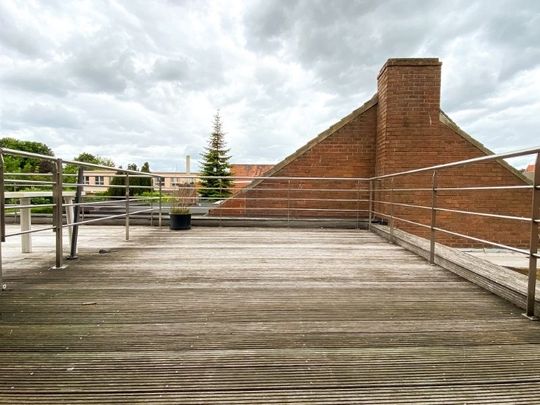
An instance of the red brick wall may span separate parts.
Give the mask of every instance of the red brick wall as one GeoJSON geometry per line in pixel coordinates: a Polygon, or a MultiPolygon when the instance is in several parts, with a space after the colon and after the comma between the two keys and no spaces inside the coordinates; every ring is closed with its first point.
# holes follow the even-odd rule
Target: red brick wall
{"type": "MultiPolygon", "coordinates": [[[[222,204],[221,209],[212,210],[212,215],[242,215],[254,217],[279,217],[356,218],[359,213],[364,217],[368,206],[366,202],[358,202],[359,197],[367,199],[367,193],[359,194],[358,188],[366,189],[366,184],[361,184],[357,181],[339,180],[312,181],[298,180],[291,181],[283,180],[264,180],[256,186],[246,189],[235,195],[233,199],[222,204]],[[319,201],[332,199],[335,201],[319,201]]],[[[285,166],[273,174],[273,177],[353,177],[370,177],[374,175],[375,147],[376,108],[372,107],[360,114],[328,137],[309,149],[285,166]]]]}
{"type": "MultiPolygon", "coordinates": [[[[488,152],[440,115],[440,91],[441,63],[436,59],[390,59],[383,67],[378,77],[378,103],[363,112],[326,138],[298,156],[272,175],[275,177],[370,177],[482,156],[488,152]]],[[[221,209],[213,210],[212,214],[253,216],[350,218],[366,216],[367,203],[355,201],[359,198],[366,198],[368,194],[357,191],[366,188],[366,183],[329,180],[324,182],[307,181],[265,180],[254,187],[245,190],[224,203],[221,209]],[[340,201],[317,201],[320,199],[332,199],[340,201]]],[[[495,191],[439,191],[437,207],[488,213],[521,216],[528,216],[530,211],[531,190],[495,191]]],[[[528,223],[444,212],[438,212],[437,225],[442,228],[472,236],[514,246],[528,246],[528,223]]],[[[496,162],[491,162],[439,172],[438,183],[440,187],[522,185],[526,183],[511,170],[496,162]]],[[[375,193],[375,201],[393,201],[397,203],[431,206],[431,190],[413,192],[407,191],[379,191],[375,193]]],[[[414,175],[377,182],[377,189],[431,188],[432,173],[414,175]]],[[[394,206],[394,216],[428,225],[431,217],[430,211],[426,209],[394,206]]],[[[438,232],[438,241],[455,246],[476,246],[477,244],[438,232]]],[[[397,227],[424,237],[428,236],[429,230],[403,221],[395,221],[397,227]]],[[[383,214],[390,214],[390,205],[376,202],[375,210],[383,214]]]]}
{"type": "MultiPolygon", "coordinates": [[[[435,59],[419,59],[415,60],[389,60],[382,69],[378,79],[378,106],[376,172],[380,175],[484,156],[486,152],[472,141],[463,136],[449,124],[442,123],[440,119],[440,63],[435,59]]],[[[530,191],[442,191],[437,194],[437,205],[442,208],[509,215],[526,216],[530,209],[530,191]]],[[[437,217],[437,225],[442,228],[464,234],[505,244],[527,245],[528,224],[468,215],[440,212],[437,217]]],[[[501,185],[524,185],[524,181],[511,171],[496,162],[492,162],[438,172],[438,185],[442,187],[465,187],[501,185]]],[[[431,191],[418,192],[394,191],[393,198],[388,191],[376,193],[376,200],[388,202],[391,198],[398,203],[431,206],[431,191]]],[[[394,189],[407,188],[431,188],[432,172],[412,176],[396,177],[393,182],[394,189]]],[[[394,215],[404,219],[429,225],[432,216],[429,210],[399,206],[394,206],[394,215]]],[[[395,221],[396,227],[426,237],[430,230],[400,221],[395,221]]],[[[452,245],[471,245],[471,243],[459,238],[440,233],[437,240],[452,245]]],[[[388,214],[390,209],[388,204],[375,204],[376,211],[388,214]]],[[[386,180],[377,186],[381,189],[392,189],[392,180],[386,180]]]]}

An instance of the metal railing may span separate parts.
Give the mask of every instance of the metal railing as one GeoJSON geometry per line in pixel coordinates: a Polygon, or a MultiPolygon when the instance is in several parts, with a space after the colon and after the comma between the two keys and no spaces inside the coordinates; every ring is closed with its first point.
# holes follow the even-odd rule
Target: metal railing
{"type": "MultiPolygon", "coordinates": [[[[370,228],[374,222],[387,223],[392,240],[396,228],[414,227],[425,231],[430,243],[429,263],[435,263],[437,242],[442,240],[443,235],[477,244],[502,248],[528,256],[529,264],[526,314],[530,317],[534,316],[536,273],[538,254],[538,225],[540,221],[540,172],[539,157],[540,147],[538,147],[377,176],[360,178],[326,177],[278,177],[274,176],[240,177],[226,177],[234,183],[230,197],[224,194],[225,186],[206,187],[207,191],[216,191],[215,196],[192,198],[191,210],[199,215],[223,220],[231,217],[249,220],[262,217],[285,220],[287,225],[294,221],[347,219],[360,227],[360,221],[370,228]],[[500,184],[496,177],[484,179],[480,174],[474,184],[467,184],[458,173],[455,183],[444,184],[444,175],[452,177],[452,170],[497,162],[504,165],[503,159],[536,155],[536,172],[532,182],[519,181],[515,184],[500,184]],[[444,226],[444,215],[453,215],[462,218],[479,218],[484,221],[493,220],[509,221],[530,227],[526,249],[523,244],[515,246],[489,237],[481,237],[468,234],[461,229],[444,226]],[[466,202],[470,193],[482,193],[487,192],[532,193],[532,202],[524,201],[524,195],[517,195],[514,199],[518,205],[529,207],[529,212],[520,215],[471,209],[458,204],[460,194],[466,202]],[[456,204],[444,206],[445,201],[456,204]],[[423,181],[413,180],[420,175],[423,181]]],[[[159,191],[159,206],[140,211],[152,212],[159,211],[159,226],[162,222],[162,213],[167,200],[174,197],[162,197],[162,187],[165,183],[166,177],[122,169],[112,169],[121,173],[109,177],[120,176],[125,178],[125,185],[91,185],[91,187],[122,187],[126,189],[124,199],[89,203],[79,201],[72,204],[62,204],[62,190],[67,187],[88,187],[80,177],[76,183],[64,182],[62,178],[62,165],[73,164],[81,167],[110,170],[110,167],[66,160],[7,149],[2,149],[0,157],[8,154],[45,159],[55,163],[51,181],[41,179],[34,182],[35,186],[52,187],[54,192],[53,212],[53,227],[57,233],[56,267],[62,267],[62,248],[59,227],[68,227],[125,217],[126,239],[129,239],[129,224],[131,203],[136,203],[138,199],[130,197],[130,178],[141,175],[156,178],[159,191]],[[113,204],[119,202],[125,205],[126,213],[94,218],[62,225],[62,207],[81,207],[113,204]]],[[[192,174],[180,175],[172,175],[177,183],[188,184],[201,191],[201,180],[206,179],[224,180],[224,177],[214,176],[203,177],[192,174]]],[[[4,186],[16,183],[15,179],[6,179],[0,167],[2,227],[2,240],[11,235],[5,235],[5,221],[4,186]]],[[[34,181],[20,178],[17,184],[27,186],[34,181]]],[[[12,204],[7,208],[18,208],[12,204]]],[[[490,226],[486,221],[481,225],[490,226]]],[[[19,205],[20,210],[26,205],[19,205]]]]}
{"type": "MultiPolygon", "coordinates": [[[[437,233],[444,234],[481,244],[505,249],[529,256],[526,316],[531,318],[535,317],[535,295],[538,258],[540,211],[540,147],[536,147],[505,153],[486,156],[395,173],[369,178],[371,195],[375,192],[390,194],[389,201],[382,200],[378,201],[370,197],[370,223],[373,215],[378,215],[388,219],[391,237],[393,238],[396,222],[400,222],[429,230],[430,250],[429,260],[432,265],[435,261],[437,233]],[[443,187],[439,185],[441,173],[454,169],[486,163],[500,162],[504,159],[526,156],[536,155],[534,176],[530,184],[506,185],[464,186],[443,187]],[[438,201],[441,192],[455,193],[460,192],[469,193],[475,191],[489,191],[518,190],[531,190],[530,216],[500,214],[453,208],[447,208],[439,206],[438,201]],[[468,217],[477,217],[525,223],[530,225],[528,249],[473,236],[463,233],[444,228],[438,224],[438,213],[450,213],[468,217]],[[395,179],[427,173],[431,178],[431,187],[408,187],[398,188],[394,186],[395,179]],[[399,207],[427,211],[431,214],[429,223],[424,223],[395,215],[394,211],[395,207],[399,207]],[[429,193],[429,205],[400,203],[395,201],[397,192],[429,193]],[[390,205],[390,212],[375,211],[372,207],[376,204],[380,206],[390,205]],[[377,188],[375,183],[390,180],[390,187],[377,188]]],[[[516,203],[526,205],[528,202],[516,201],[516,203]]]]}
{"type": "MultiPolygon", "coordinates": [[[[75,258],[77,250],[77,235],[79,226],[115,218],[125,218],[125,239],[129,241],[130,216],[145,212],[158,211],[158,223],[161,228],[162,214],[161,193],[153,199],[159,200],[158,206],[134,211],[130,209],[130,203],[139,200],[131,197],[130,188],[130,178],[136,177],[153,178],[162,178],[154,174],[119,168],[113,168],[96,164],[62,159],[50,156],[5,148],[0,148],[0,241],[5,242],[7,237],[23,236],[23,252],[25,243],[24,237],[34,233],[53,230],[55,234],[55,264],[51,269],[60,269],[65,268],[64,262],[63,229],[68,227],[71,237],[71,258],[75,258]],[[124,184],[103,186],[105,188],[125,188],[124,198],[103,197],[109,200],[97,202],[82,202],[81,198],[85,185],[83,179],[83,168],[114,170],[118,176],[124,178],[124,184]],[[11,156],[35,159],[41,162],[49,162],[52,171],[45,173],[5,173],[5,156],[11,156]],[[125,210],[123,213],[104,217],[88,219],[80,219],[80,208],[91,204],[121,204],[125,210]],[[30,229],[31,209],[39,208],[52,208],[52,226],[30,229]],[[21,226],[27,228],[17,232],[6,234],[6,210],[24,212],[24,217],[21,213],[21,226]],[[38,204],[31,204],[31,199],[38,197],[52,197],[52,203],[38,204]],[[67,164],[76,168],[77,173],[64,173],[64,168],[67,164]],[[19,204],[6,204],[6,198],[19,199],[19,204]],[[64,209],[68,220],[64,223],[64,209]],[[69,201],[63,201],[69,196],[69,201]],[[28,191],[29,186],[33,191],[28,191]],[[26,177],[31,179],[20,179],[26,177]]],[[[2,251],[0,242],[0,283],[5,290],[2,278],[2,251]]],[[[138,184],[136,188],[147,188],[138,184]]]]}

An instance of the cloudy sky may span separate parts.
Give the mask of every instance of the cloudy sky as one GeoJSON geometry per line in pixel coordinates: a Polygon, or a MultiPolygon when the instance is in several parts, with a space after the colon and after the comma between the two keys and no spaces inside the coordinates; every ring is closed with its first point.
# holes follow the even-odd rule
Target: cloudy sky
{"type": "Polygon", "coordinates": [[[0,0],[0,135],[44,142],[60,157],[71,158],[84,151],[111,158],[118,164],[150,162],[152,170],[182,170],[186,153],[197,160],[209,134],[214,113],[219,107],[234,163],[276,163],[371,97],[376,92],[376,75],[389,57],[439,57],[443,63],[442,108],[464,129],[495,152],[540,145],[540,0],[493,1],[416,1],[350,0],[142,1],[0,0]]]}

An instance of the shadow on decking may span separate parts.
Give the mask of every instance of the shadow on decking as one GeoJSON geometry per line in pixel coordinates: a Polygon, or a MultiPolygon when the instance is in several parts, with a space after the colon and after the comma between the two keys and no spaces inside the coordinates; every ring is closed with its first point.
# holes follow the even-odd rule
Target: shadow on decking
{"type": "Polygon", "coordinates": [[[519,316],[522,310],[473,284],[367,231],[230,228],[196,228],[187,233],[134,226],[130,243],[121,241],[122,229],[111,227],[89,227],[81,230],[81,258],[62,271],[46,271],[53,256],[44,255],[46,243],[36,242],[36,252],[26,257],[8,256],[3,270],[10,289],[0,296],[2,319],[0,325],[0,402],[183,402],[341,402],[462,402],[483,399],[489,402],[535,402],[540,384],[540,326],[519,316]],[[109,248],[111,253],[99,254],[99,248],[109,248]]]}

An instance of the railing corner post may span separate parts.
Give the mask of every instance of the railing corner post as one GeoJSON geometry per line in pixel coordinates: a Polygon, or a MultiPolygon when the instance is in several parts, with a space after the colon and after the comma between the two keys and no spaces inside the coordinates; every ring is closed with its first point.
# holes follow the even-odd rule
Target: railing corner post
{"type": "Polygon", "coordinates": [[[533,188],[531,210],[529,260],[528,280],[527,299],[526,313],[524,315],[531,320],[535,320],[539,319],[535,315],[537,264],[538,262],[537,257],[539,241],[539,224],[536,222],[540,215],[540,153],[537,153],[536,158],[535,169],[533,181],[533,188]]]}
{"type": "Polygon", "coordinates": [[[432,190],[431,213],[430,236],[430,253],[429,264],[435,264],[435,245],[436,229],[437,195],[437,171],[435,170],[432,175],[432,190]]]}

